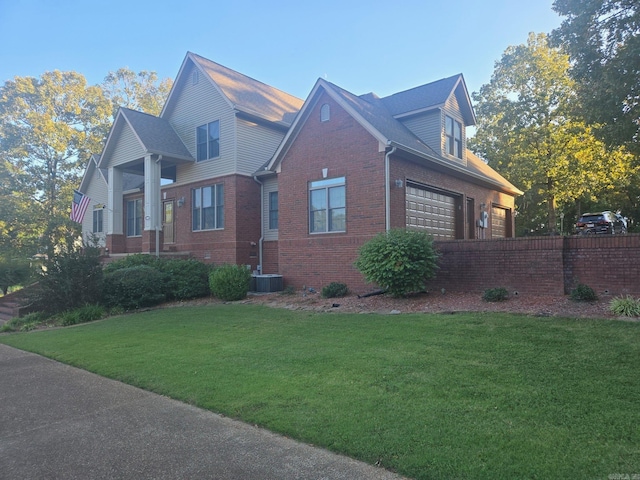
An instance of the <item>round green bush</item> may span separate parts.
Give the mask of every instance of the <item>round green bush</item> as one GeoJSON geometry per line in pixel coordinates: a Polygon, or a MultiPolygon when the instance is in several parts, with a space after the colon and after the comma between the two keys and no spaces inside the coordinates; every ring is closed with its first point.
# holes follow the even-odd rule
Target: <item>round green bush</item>
{"type": "Polygon", "coordinates": [[[209,276],[209,283],[212,294],[219,299],[227,301],[234,301],[246,298],[250,286],[251,278],[251,272],[245,266],[237,265],[223,265],[214,269],[209,276]]]}
{"type": "Polygon", "coordinates": [[[103,287],[103,303],[108,307],[120,307],[129,310],[156,305],[165,300],[165,287],[166,275],[155,268],[145,265],[139,265],[116,270],[105,275],[103,287]]]}
{"type": "Polygon", "coordinates": [[[210,266],[194,259],[172,259],[157,263],[157,268],[161,271],[166,274],[166,288],[165,292],[168,299],[184,300],[206,296],[210,294],[209,280],[210,266]]]}
{"type": "Polygon", "coordinates": [[[321,294],[323,298],[331,298],[342,297],[346,296],[349,292],[346,284],[338,282],[332,282],[324,287],[323,288],[321,294]]]}
{"type": "Polygon", "coordinates": [[[590,287],[586,285],[582,284],[578,284],[570,293],[570,298],[575,301],[593,301],[597,300],[597,296],[594,290],[590,287]]]}
{"type": "Polygon", "coordinates": [[[506,288],[500,287],[498,288],[494,288],[485,290],[482,297],[484,301],[491,302],[497,302],[507,300],[508,296],[508,292],[506,288]]]}
{"type": "Polygon", "coordinates": [[[368,282],[375,283],[395,297],[401,297],[414,292],[424,291],[427,280],[434,277],[437,269],[437,261],[439,256],[434,247],[432,237],[420,231],[397,229],[393,229],[388,232],[379,234],[361,247],[358,258],[355,263],[356,268],[362,273],[368,282]]]}

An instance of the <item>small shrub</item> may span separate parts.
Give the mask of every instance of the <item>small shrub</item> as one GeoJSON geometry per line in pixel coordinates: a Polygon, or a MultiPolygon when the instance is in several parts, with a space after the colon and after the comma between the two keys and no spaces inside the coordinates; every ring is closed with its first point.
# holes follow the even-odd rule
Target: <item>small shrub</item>
{"type": "Polygon", "coordinates": [[[104,305],[108,307],[121,307],[125,310],[131,310],[156,305],[165,300],[165,288],[166,278],[165,274],[150,266],[140,265],[114,271],[105,275],[104,279],[103,298],[104,305]]]}
{"type": "Polygon", "coordinates": [[[570,298],[575,301],[593,301],[597,300],[597,296],[594,290],[590,287],[586,285],[582,284],[578,284],[570,293],[570,298]]]}
{"type": "Polygon", "coordinates": [[[239,265],[223,265],[214,269],[210,274],[209,279],[209,283],[212,294],[221,300],[230,301],[240,300],[246,298],[250,286],[251,278],[251,272],[245,266],[239,265]]]}
{"type": "Polygon", "coordinates": [[[327,298],[345,297],[348,293],[348,289],[346,284],[338,282],[332,282],[323,288],[321,293],[322,297],[327,298]]]}
{"type": "Polygon", "coordinates": [[[494,288],[485,290],[482,296],[482,300],[489,302],[495,302],[504,301],[508,299],[508,292],[506,288],[498,287],[500,288],[494,288]]]}
{"type": "Polygon", "coordinates": [[[629,296],[624,297],[617,297],[611,300],[610,305],[610,311],[616,315],[623,316],[632,317],[636,317],[640,316],[640,299],[635,299],[629,296]]]}
{"type": "Polygon", "coordinates": [[[434,247],[432,238],[428,235],[419,231],[399,229],[394,229],[385,233],[381,233],[363,245],[360,249],[359,256],[355,263],[356,268],[362,273],[367,281],[375,283],[395,297],[401,297],[413,292],[423,291],[426,286],[426,280],[434,277],[437,268],[437,261],[439,256],[434,247]]]}

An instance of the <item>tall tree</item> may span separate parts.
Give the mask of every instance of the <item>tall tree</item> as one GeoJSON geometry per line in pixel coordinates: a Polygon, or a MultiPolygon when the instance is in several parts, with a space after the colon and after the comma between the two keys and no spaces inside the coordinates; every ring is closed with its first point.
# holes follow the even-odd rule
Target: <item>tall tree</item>
{"type": "Polygon", "coordinates": [[[477,106],[478,122],[477,133],[470,143],[472,150],[488,160],[490,165],[525,191],[525,195],[517,199],[518,213],[516,220],[520,229],[539,231],[544,223],[549,233],[556,233],[558,221],[556,213],[559,204],[573,203],[583,198],[591,198],[610,187],[614,181],[612,174],[618,158],[607,154],[603,144],[594,137],[591,129],[572,115],[572,103],[575,99],[574,83],[568,75],[569,58],[559,50],[550,47],[545,34],[530,34],[526,45],[510,46],[496,64],[490,82],[473,95],[477,106]]]}
{"type": "Polygon", "coordinates": [[[85,78],[79,73],[54,71],[44,73],[40,78],[28,77],[16,77],[0,87],[0,146],[6,165],[5,173],[11,175],[11,184],[20,206],[28,205],[30,214],[28,225],[43,238],[44,247],[50,254],[58,241],[67,237],[73,228],[68,219],[68,214],[72,190],[79,184],[84,165],[92,152],[99,151],[105,128],[111,113],[110,104],[99,87],[87,85],[85,78]]]}
{"type": "Polygon", "coordinates": [[[102,85],[106,95],[111,99],[114,107],[114,114],[118,107],[125,107],[145,112],[154,115],[159,115],[170,90],[172,85],[172,80],[167,78],[159,82],[156,72],[142,71],[136,73],[128,68],[121,68],[114,72],[109,72],[102,85]]]}
{"type": "Polygon", "coordinates": [[[588,122],[598,125],[597,131],[610,145],[625,146],[640,155],[640,2],[636,0],[554,0],[553,9],[562,16],[566,17],[559,28],[553,31],[551,36],[554,44],[562,46],[569,54],[572,62],[571,74],[577,83],[580,106],[588,122]]]}

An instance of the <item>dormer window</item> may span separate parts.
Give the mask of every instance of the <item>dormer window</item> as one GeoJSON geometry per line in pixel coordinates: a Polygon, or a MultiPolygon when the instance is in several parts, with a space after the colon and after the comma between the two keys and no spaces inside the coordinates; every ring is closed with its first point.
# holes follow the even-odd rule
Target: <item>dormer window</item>
{"type": "Polygon", "coordinates": [[[330,120],[330,108],[329,104],[323,104],[321,107],[320,114],[320,118],[321,122],[325,122],[330,120]]]}
{"type": "Polygon", "coordinates": [[[445,144],[446,153],[456,157],[462,159],[462,124],[451,117],[447,116],[445,118],[445,126],[446,146],[445,144]]]}

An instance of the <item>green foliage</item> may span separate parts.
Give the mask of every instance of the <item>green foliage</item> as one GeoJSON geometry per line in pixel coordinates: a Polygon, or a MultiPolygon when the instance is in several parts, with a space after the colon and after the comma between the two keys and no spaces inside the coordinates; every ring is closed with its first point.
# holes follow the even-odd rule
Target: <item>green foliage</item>
{"type": "Polygon", "coordinates": [[[57,321],[56,323],[62,326],[67,326],[89,322],[101,319],[107,314],[104,307],[100,305],[85,305],[85,306],[69,311],[61,313],[57,317],[57,321]]]}
{"type": "Polygon", "coordinates": [[[506,288],[501,287],[497,288],[488,289],[483,292],[482,299],[488,302],[495,302],[504,301],[508,299],[508,292],[506,288]]]}
{"type": "Polygon", "coordinates": [[[126,310],[131,310],[156,305],[164,301],[166,297],[165,293],[166,275],[153,267],[146,265],[137,265],[107,273],[104,278],[103,301],[107,307],[120,307],[126,310]]]}
{"type": "Polygon", "coordinates": [[[326,298],[330,298],[343,297],[348,295],[349,291],[346,284],[338,282],[331,282],[331,283],[323,287],[321,293],[322,297],[326,298]]]}
{"type": "Polygon", "coordinates": [[[210,266],[194,259],[172,259],[159,262],[158,265],[159,270],[165,273],[167,281],[165,289],[167,299],[185,300],[195,298],[207,296],[211,293],[209,286],[209,274],[211,270],[210,266]]]}
{"type": "MultiPolygon", "coordinates": [[[[632,183],[633,173],[629,155],[622,151],[608,151],[603,143],[597,139],[591,126],[585,124],[579,113],[575,111],[576,86],[569,74],[570,65],[568,56],[559,49],[550,47],[546,35],[530,34],[527,45],[509,46],[496,66],[489,83],[482,86],[479,92],[474,94],[478,122],[476,135],[469,142],[470,148],[525,193],[515,199],[519,214],[516,218],[517,233],[555,233],[561,223],[556,211],[578,203],[590,202],[632,183]]],[[[607,209],[619,208],[610,204],[607,209]]],[[[571,225],[572,220],[564,220],[571,225]]]]}
{"type": "Polygon", "coordinates": [[[221,300],[230,301],[240,300],[245,298],[249,289],[251,280],[251,272],[245,266],[239,265],[223,265],[214,269],[210,274],[209,279],[209,283],[212,294],[221,300]]]}
{"type": "Polygon", "coordinates": [[[172,79],[165,79],[159,82],[156,72],[145,71],[135,72],[126,67],[109,73],[102,84],[102,88],[113,104],[114,117],[118,108],[124,107],[159,116],[172,85],[172,79]]]}
{"type": "Polygon", "coordinates": [[[0,290],[6,295],[10,287],[23,284],[25,282],[30,278],[31,272],[29,261],[25,259],[20,259],[0,257],[0,290]]]}
{"type": "Polygon", "coordinates": [[[97,304],[100,300],[103,277],[99,250],[94,248],[64,250],[43,263],[44,267],[40,274],[38,288],[29,296],[35,309],[52,314],[76,308],[86,304],[97,304]]]}
{"type": "Polygon", "coordinates": [[[575,301],[584,301],[588,302],[597,300],[597,296],[594,290],[590,287],[584,284],[579,283],[575,288],[571,290],[570,294],[570,298],[575,301]]]}
{"type": "Polygon", "coordinates": [[[426,280],[434,277],[437,268],[437,261],[439,256],[434,247],[432,238],[423,232],[400,229],[395,229],[378,235],[361,247],[358,258],[355,263],[356,268],[362,273],[367,281],[374,283],[385,289],[395,297],[401,297],[410,293],[424,290],[426,280]]]}
{"type": "Polygon", "coordinates": [[[625,146],[636,154],[640,153],[638,138],[640,134],[640,77],[637,73],[640,54],[640,37],[637,32],[640,21],[640,3],[636,0],[555,0],[552,7],[558,14],[566,17],[559,28],[552,32],[553,41],[568,52],[572,61],[571,74],[578,83],[578,103],[582,113],[590,123],[597,126],[597,131],[610,145],[625,146]]]}
{"type": "Polygon", "coordinates": [[[210,294],[209,281],[210,266],[194,259],[172,259],[168,260],[145,254],[130,255],[106,265],[104,270],[106,274],[137,266],[147,266],[165,274],[163,289],[167,300],[183,300],[205,296],[210,294]]]}
{"type": "Polygon", "coordinates": [[[629,295],[624,297],[617,297],[611,300],[609,307],[611,312],[619,316],[636,317],[640,317],[640,299],[635,299],[629,295]]]}
{"type": "Polygon", "coordinates": [[[15,317],[6,322],[4,325],[0,326],[0,333],[6,332],[23,331],[30,331],[47,322],[50,316],[43,312],[34,312],[21,317],[15,317]]]}

